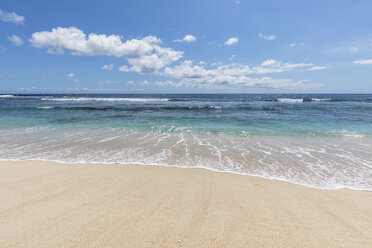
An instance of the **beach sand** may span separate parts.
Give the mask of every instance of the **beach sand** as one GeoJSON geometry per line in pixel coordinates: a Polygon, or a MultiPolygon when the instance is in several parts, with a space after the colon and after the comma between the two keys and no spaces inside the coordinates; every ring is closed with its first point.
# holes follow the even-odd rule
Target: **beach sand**
{"type": "Polygon", "coordinates": [[[26,161],[22,162],[0,162],[0,247],[177,247],[372,247],[372,192],[345,190],[320,190],[278,181],[209,171],[200,169],[187,169],[150,166],[126,165],[59,164],[50,162],[26,161]]]}

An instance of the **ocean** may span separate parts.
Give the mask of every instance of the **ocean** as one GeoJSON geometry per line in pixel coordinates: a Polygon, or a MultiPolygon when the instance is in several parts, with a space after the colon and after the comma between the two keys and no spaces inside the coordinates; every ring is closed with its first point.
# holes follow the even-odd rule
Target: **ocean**
{"type": "Polygon", "coordinates": [[[346,188],[358,190],[372,190],[372,94],[159,94],[76,94],[8,95],[2,94],[0,98],[0,160],[45,160],[66,163],[105,163],[154,165],[190,168],[202,168],[216,171],[250,175],[289,182],[322,189],[337,189],[346,188]]]}

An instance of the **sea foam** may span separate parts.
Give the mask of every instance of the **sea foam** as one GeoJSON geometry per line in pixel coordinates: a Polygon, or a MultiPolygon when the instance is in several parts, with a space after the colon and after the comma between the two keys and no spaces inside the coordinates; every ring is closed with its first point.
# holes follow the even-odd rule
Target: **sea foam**
{"type": "Polygon", "coordinates": [[[37,109],[52,109],[55,107],[47,106],[40,106],[42,107],[37,107],[37,109]]]}
{"type": "Polygon", "coordinates": [[[188,133],[150,132],[110,130],[103,129],[97,130],[53,130],[39,130],[33,129],[26,132],[21,130],[12,132],[0,131],[0,160],[42,160],[57,161],[67,163],[88,163],[160,165],[169,167],[202,168],[215,171],[256,176],[299,184],[311,187],[326,189],[339,189],[344,188],[366,190],[372,190],[372,182],[371,178],[372,168],[369,152],[372,145],[371,139],[365,138],[353,140],[338,138],[288,137],[219,135],[188,133]]]}
{"type": "Polygon", "coordinates": [[[311,101],[317,102],[324,101],[332,101],[332,99],[330,98],[311,98],[311,101]]]}
{"type": "Polygon", "coordinates": [[[303,99],[299,99],[285,98],[279,98],[276,100],[280,102],[293,103],[298,103],[303,102],[303,99]]]}

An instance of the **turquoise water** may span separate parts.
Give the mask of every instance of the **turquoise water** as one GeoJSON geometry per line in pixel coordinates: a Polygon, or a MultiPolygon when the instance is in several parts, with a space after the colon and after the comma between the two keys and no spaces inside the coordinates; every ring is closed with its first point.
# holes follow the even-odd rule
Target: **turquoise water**
{"type": "Polygon", "coordinates": [[[372,136],[372,95],[44,95],[40,96],[32,95],[20,95],[7,97],[3,95],[0,99],[0,128],[47,126],[66,128],[70,127],[75,128],[79,127],[100,128],[108,127],[125,129],[170,131],[174,132],[181,131],[199,132],[240,135],[244,134],[259,135],[295,135],[334,136],[353,135],[372,136]]]}
{"type": "Polygon", "coordinates": [[[372,95],[309,94],[269,95],[223,95],[219,94],[199,95],[182,95],[176,94],[164,95],[106,95],[75,95],[0,95],[0,159],[5,160],[40,159],[74,163],[78,162],[95,163],[133,163],[200,168],[266,177],[321,188],[335,188],[372,189],[372,95]]]}

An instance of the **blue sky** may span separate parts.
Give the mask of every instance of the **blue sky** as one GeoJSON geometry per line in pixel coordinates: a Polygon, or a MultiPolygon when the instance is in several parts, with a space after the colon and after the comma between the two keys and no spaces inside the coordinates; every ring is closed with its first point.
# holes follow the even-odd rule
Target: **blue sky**
{"type": "Polygon", "coordinates": [[[18,1],[2,0],[0,6],[0,92],[5,93],[102,93],[283,93],[307,92],[326,93],[372,93],[372,1],[363,0],[357,1],[346,0],[332,1],[261,1],[233,0],[197,1],[191,0],[147,1],[143,0],[123,1],[18,1]]]}

